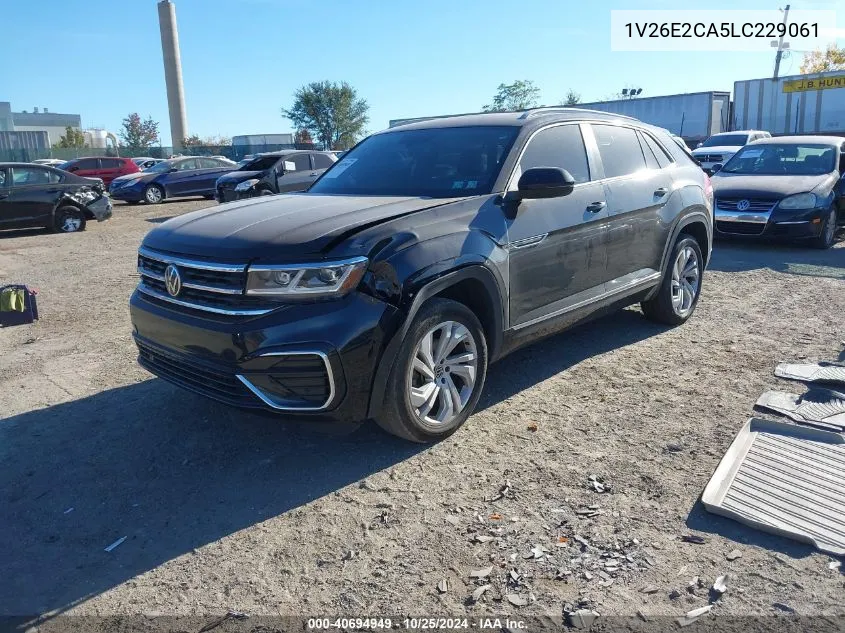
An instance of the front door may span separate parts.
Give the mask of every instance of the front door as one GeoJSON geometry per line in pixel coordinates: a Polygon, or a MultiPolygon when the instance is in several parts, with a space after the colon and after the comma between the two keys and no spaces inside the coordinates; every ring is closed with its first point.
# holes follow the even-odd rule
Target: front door
{"type": "Polygon", "coordinates": [[[591,124],[602,165],[609,218],[607,238],[608,291],[623,290],[657,278],[667,236],[667,222],[660,213],[672,196],[672,179],[667,168],[672,162],[650,135],[642,135],[634,128],[608,124],[591,124]]]}
{"type": "Polygon", "coordinates": [[[197,159],[193,158],[177,161],[173,166],[176,170],[175,172],[168,174],[167,183],[168,195],[175,197],[189,195],[195,191],[196,187],[196,176],[198,172],[198,168],[197,159]]]}
{"type": "Polygon", "coordinates": [[[221,176],[234,170],[213,158],[201,158],[196,158],[199,169],[194,180],[194,187],[192,191],[199,195],[213,195],[217,179],[221,176]]]}
{"type": "Polygon", "coordinates": [[[517,328],[586,304],[603,293],[606,267],[605,241],[607,213],[603,185],[599,182],[593,182],[580,124],[563,124],[542,129],[529,140],[510,185],[514,189],[521,173],[532,167],[559,167],[568,171],[577,182],[570,194],[556,198],[523,200],[509,215],[508,240],[510,292],[510,323],[517,328]]]}
{"type": "Polygon", "coordinates": [[[59,183],[59,172],[55,172],[34,166],[16,166],[9,169],[11,176],[11,187],[7,202],[16,221],[23,225],[50,225],[50,216],[61,192],[62,187],[59,183]]]}
{"type": "Polygon", "coordinates": [[[10,200],[11,192],[11,177],[7,168],[0,167],[0,227],[8,224],[15,220],[16,214],[10,200]]]}
{"type": "Polygon", "coordinates": [[[307,188],[317,177],[316,173],[312,176],[312,168],[308,152],[284,157],[277,167],[277,191],[280,193],[294,191],[301,191],[307,188]]]}

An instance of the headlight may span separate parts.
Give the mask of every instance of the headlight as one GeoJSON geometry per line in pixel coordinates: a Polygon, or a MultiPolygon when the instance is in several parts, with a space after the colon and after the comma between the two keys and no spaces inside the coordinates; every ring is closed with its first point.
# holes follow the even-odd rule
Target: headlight
{"type": "Polygon", "coordinates": [[[240,183],[235,187],[235,191],[247,191],[255,186],[259,181],[258,179],[249,179],[240,183]]]}
{"type": "Polygon", "coordinates": [[[819,199],[812,193],[802,193],[786,197],[777,204],[780,209],[808,209],[816,207],[819,199]]]}
{"type": "Polygon", "coordinates": [[[300,265],[251,266],[248,271],[246,294],[251,295],[288,297],[309,296],[342,296],[357,286],[366,270],[368,262],[367,258],[360,257],[348,260],[300,265]]]}

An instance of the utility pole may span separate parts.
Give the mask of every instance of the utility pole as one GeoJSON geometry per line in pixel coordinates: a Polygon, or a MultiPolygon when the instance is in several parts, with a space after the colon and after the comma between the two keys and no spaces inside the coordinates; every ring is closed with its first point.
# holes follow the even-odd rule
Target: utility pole
{"type": "MultiPolygon", "coordinates": [[[[784,48],[783,46],[784,40],[783,34],[779,39],[777,45],[777,50],[774,69],[773,81],[777,81],[779,73],[779,70],[784,48]]],[[[788,13],[791,6],[787,4],[784,10],[784,17],[783,21],[784,27],[786,27],[788,22],[788,13]]],[[[786,28],[783,30],[786,31],[786,28]]]]}

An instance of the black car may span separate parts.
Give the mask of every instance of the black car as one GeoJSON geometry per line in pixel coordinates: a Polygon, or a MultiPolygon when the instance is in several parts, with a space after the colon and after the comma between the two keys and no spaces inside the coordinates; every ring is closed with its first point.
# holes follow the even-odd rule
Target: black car
{"type": "Polygon", "coordinates": [[[489,364],[518,347],[607,310],[639,302],[647,318],[678,325],[690,318],[697,304],[712,241],[712,194],[707,176],[664,132],[629,118],[581,109],[553,108],[525,112],[472,115],[410,123],[368,137],[349,152],[304,193],[252,199],[190,213],[165,222],[147,234],[137,255],[140,281],[129,303],[140,364],[155,374],[189,390],[247,409],[339,421],[374,419],[389,432],[420,443],[452,434],[468,417],[478,402],[489,364]]]}
{"type": "Polygon", "coordinates": [[[259,155],[236,170],[219,178],[216,183],[216,199],[220,203],[258,196],[305,190],[329,167],[338,160],[332,152],[284,150],[259,155]]]}
{"type": "Polygon", "coordinates": [[[845,138],[828,136],[792,136],[761,139],[748,144],[736,153],[724,166],[717,164],[712,181],[716,200],[715,218],[717,235],[731,237],[802,240],[818,248],[829,248],[834,242],[837,226],[845,222],[845,138]]]}
{"type": "Polygon", "coordinates": [[[27,163],[0,163],[0,229],[35,227],[45,227],[58,232],[74,232],[84,230],[88,220],[104,221],[112,216],[112,203],[105,194],[102,180],[81,177],[55,168],[27,163]]]}
{"type": "Polygon", "coordinates": [[[149,204],[157,204],[168,198],[195,196],[203,196],[209,199],[214,197],[214,188],[217,178],[235,167],[235,163],[226,159],[203,157],[183,157],[162,161],[140,172],[114,178],[108,189],[112,198],[133,203],[144,201],[149,204]]]}

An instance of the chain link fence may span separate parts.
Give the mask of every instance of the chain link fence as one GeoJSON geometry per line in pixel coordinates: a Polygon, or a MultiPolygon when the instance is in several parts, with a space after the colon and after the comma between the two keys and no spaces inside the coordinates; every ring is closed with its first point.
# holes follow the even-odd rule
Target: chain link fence
{"type": "Polygon", "coordinates": [[[215,146],[192,146],[175,152],[172,147],[164,146],[133,149],[124,147],[114,148],[62,148],[38,149],[24,148],[0,149],[0,162],[29,162],[39,159],[50,159],[69,160],[82,157],[108,156],[166,158],[176,156],[222,156],[237,162],[250,155],[287,149],[318,149],[312,144],[278,144],[276,145],[237,145],[215,146]]]}

